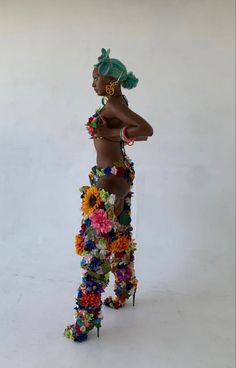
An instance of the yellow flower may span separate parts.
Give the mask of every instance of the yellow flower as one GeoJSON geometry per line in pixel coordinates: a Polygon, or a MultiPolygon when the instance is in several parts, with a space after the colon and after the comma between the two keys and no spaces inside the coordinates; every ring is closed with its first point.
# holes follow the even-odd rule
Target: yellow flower
{"type": "Polygon", "coordinates": [[[101,202],[101,198],[100,197],[98,188],[95,186],[91,186],[87,188],[82,202],[82,210],[84,214],[88,216],[94,211],[98,208],[101,202]]]}

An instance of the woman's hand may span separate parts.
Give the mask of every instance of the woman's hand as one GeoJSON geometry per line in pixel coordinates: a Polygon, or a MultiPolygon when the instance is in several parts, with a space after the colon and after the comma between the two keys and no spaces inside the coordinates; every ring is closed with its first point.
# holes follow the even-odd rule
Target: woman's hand
{"type": "MultiPolygon", "coordinates": [[[[106,118],[100,116],[101,121],[98,128],[95,129],[93,136],[94,139],[98,138],[107,137],[116,138],[120,137],[120,128],[109,128],[107,123],[107,119],[104,119],[106,118]]],[[[146,141],[148,138],[148,136],[140,136],[135,138],[136,141],[146,141]]]]}
{"type": "Polygon", "coordinates": [[[98,128],[95,129],[94,134],[93,133],[94,138],[105,137],[112,137],[114,134],[114,129],[108,127],[107,119],[103,118],[105,117],[100,116],[100,122],[98,128]]]}

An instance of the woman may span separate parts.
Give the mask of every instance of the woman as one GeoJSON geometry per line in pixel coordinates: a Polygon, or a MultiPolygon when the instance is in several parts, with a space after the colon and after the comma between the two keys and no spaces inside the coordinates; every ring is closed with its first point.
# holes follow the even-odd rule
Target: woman
{"type": "Polygon", "coordinates": [[[136,242],[132,239],[131,214],[130,206],[133,192],[131,190],[135,174],[133,161],[126,155],[124,145],[127,144],[132,145],[134,141],[145,140],[154,133],[149,123],[136,113],[129,109],[127,100],[121,91],[121,86],[130,89],[137,85],[138,80],[132,72],[128,73],[125,65],[118,60],[109,57],[110,50],[101,49],[102,53],[98,59],[98,63],[94,65],[92,85],[97,94],[102,97],[103,108],[99,108],[93,116],[89,118],[86,127],[94,142],[97,155],[97,165],[92,168],[89,174],[90,186],[84,186],[80,188],[82,201],[82,221],[80,231],[75,237],[76,253],[83,257],[81,262],[82,272],[82,281],[78,289],[76,297],[75,318],[74,324],[68,325],[64,331],[65,336],[77,342],[81,342],[87,339],[87,333],[97,326],[97,336],[99,336],[99,329],[103,317],[101,309],[102,305],[101,295],[105,290],[109,282],[109,271],[113,272],[115,278],[114,297],[110,296],[103,301],[104,305],[116,309],[121,308],[129,297],[133,295],[133,305],[138,282],[134,269],[134,252],[136,248],[136,242]]]}

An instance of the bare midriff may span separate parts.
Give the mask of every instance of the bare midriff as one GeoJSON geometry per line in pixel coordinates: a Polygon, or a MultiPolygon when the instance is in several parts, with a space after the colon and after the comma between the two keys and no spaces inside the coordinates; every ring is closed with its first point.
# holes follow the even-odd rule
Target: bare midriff
{"type": "Polygon", "coordinates": [[[105,139],[94,139],[94,145],[97,153],[97,157],[96,162],[98,167],[102,167],[113,166],[114,162],[122,160],[122,162],[124,157],[121,148],[120,142],[118,139],[116,142],[112,142],[105,139]]]}

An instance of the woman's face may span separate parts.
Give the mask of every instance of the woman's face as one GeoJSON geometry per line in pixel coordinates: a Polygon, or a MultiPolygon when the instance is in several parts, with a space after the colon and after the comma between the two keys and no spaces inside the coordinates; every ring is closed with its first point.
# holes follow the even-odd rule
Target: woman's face
{"type": "Polygon", "coordinates": [[[96,67],[93,71],[92,78],[93,76],[93,81],[92,86],[97,94],[100,95],[104,95],[105,90],[105,86],[106,84],[103,76],[99,74],[98,70],[96,67]]]}
{"type": "Polygon", "coordinates": [[[93,71],[92,78],[93,76],[93,81],[92,86],[97,94],[97,95],[101,96],[105,96],[106,94],[105,87],[109,82],[113,78],[105,76],[100,75],[97,68],[96,67],[93,71]]]}

